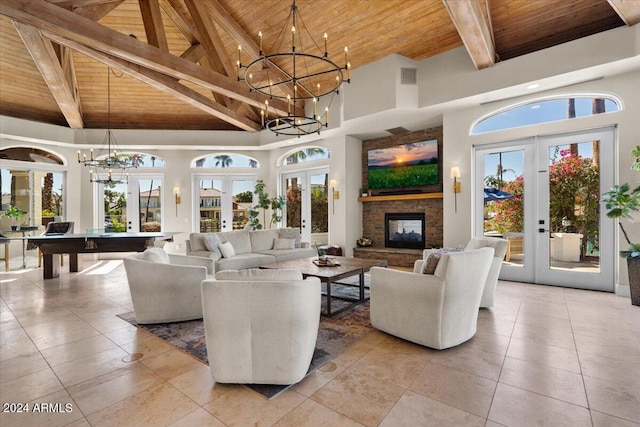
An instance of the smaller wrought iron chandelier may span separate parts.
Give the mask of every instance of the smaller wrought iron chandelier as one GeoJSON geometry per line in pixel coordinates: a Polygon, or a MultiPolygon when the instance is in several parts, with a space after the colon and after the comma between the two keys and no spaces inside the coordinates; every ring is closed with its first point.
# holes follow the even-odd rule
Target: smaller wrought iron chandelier
{"type": "Polygon", "coordinates": [[[139,167],[139,159],[141,157],[137,154],[118,154],[116,141],[110,126],[110,82],[111,68],[108,66],[107,91],[108,104],[107,117],[107,132],[101,146],[95,156],[92,148],[88,159],[85,153],[82,157],[79,149],[78,152],[78,163],[90,168],[90,182],[115,185],[114,184],[128,183],[128,169],[139,167]]]}
{"type": "Polygon", "coordinates": [[[344,66],[339,66],[329,58],[327,47],[328,35],[324,32],[324,50],[316,43],[303,22],[294,0],[284,25],[272,47],[280,47],[282,52],[267,54],[263,51],[263,32],[258,32],[259,44],[259,57],[246,65],[242,66],[242,46],[238,46],[238,81],[245,81],[251,90],[269,97],[287,101],[288,111],[285,115],[270,111],[268,100],[261,112],[261,121],[263,129],[269,129],[277,135],[299,136],[319,133],[323,127],[328,127],[329,107],[325,107],[324,114],[319,115],[317,111],[319,99],[324,96],[338,94],[343,81],[350,83],[350,73],[351,65],[348,61],[348,48],[344,47],[344,66]],[[306,46],[314,46],[320,54],[314,54],[303,50],[302,29],[306,32],[310,40],[306,46]],[[303,106],[305,101],[313,102],[312,114],[296,114],[299,103],[303,106]],[[291,41],[290,52],[285,46],[285,35],[290,27],[291,41]]]}

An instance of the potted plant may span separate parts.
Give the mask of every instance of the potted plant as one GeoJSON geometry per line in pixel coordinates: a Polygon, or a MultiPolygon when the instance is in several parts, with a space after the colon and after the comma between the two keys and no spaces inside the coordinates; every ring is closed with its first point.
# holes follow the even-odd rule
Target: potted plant
{"type": "Polygon", "coordinates": [[[21,218],[22,216],[26,214],[26,212],[18,208],[14,205],[9,205],[9,209],[5,210],[3,215],[11,219],[12,222],[11,229],[15,231],[17,228],[17,220],[21,218]]]}
{"type": "MultiPolygon", "coordinates": [[[[640,184],[632,189],[628,182],[619,186],[615,185],[612,189],[604,194],[603,199],[607,212],[608,218],[621,219],[619,218],[632,219],[631,213],[640,211],[640,184]]],[[[628,270],[631,300],[633,305],[640,305],[640,242],[632,243],[622,223],[618,221],[619,226],[626,241],[629,246],[628,250],[620,251],[620,256],[627,259],[628,270]]],[[[632,149],[632,155],[635,159],[631,169],[640,171],[640,145],[632,149]]]]}

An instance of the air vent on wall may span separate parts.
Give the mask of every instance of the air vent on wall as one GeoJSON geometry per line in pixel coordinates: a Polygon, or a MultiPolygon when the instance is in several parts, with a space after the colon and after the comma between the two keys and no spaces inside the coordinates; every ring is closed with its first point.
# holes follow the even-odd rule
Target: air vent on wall
{"type": "Polygon", "coordinates": [[[386,129],[385,131],[393,135],[399,135],[411,132],[407,129],[403,127],[395,127],[397,128],[386,129]]]}
{"type": "Polygon", "coordinates": [[[416,85],[417,83],[417,69],[415,68],[401,68],[401,84],[404,85],[416,85]]]}

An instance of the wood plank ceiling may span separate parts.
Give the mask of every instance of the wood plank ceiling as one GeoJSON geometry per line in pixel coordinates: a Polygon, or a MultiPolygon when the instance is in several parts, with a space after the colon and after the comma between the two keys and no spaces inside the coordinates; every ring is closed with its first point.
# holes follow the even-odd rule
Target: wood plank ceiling
{"type": "MultiPolygon", "coordinates": [[[[282,30],[291,7],[289,0],[3,0],[0,4],[0,114],[75,128],[190,129],[255,131],[260,129],[260,110],[266,98],[249,92],[244,82],[238,82],[236,65],[238,44],[243,48],[243,64],[258,55],[258,31],[263,33],[264,48],[267,53],[282,30]],[[107,83],[108,67],[112,68],[110,79],[110,112],[108,116],[107,83]]],[[[296,0],[302,24],[318,44],[327,32],[329,56],[340,65],[344,47],[349,46],[349,63],[355,69],[394,53],[416,60],[421,60],[464,45],[477,69],[490,67],[495,63],[617,27],[640,22],[639,3],[625,0],[296,0]]],[[[273,99],[269,106],[286,112],[286,103],[273,99]]]]}

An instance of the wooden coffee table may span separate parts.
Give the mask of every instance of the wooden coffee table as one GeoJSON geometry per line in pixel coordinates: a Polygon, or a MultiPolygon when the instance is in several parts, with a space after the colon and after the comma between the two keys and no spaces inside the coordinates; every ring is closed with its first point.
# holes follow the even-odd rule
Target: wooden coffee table
{"type": "Polygon", "coordinates": [[[329,266],[317,266],[313,261],[318,259],[316,257],[306,258],[264,265],[259,268],[268,269],[295,269],[302,273],[303,277],[318,277],[326,286],[326,298],[327,302],[326,307],[326,312],[322,313],[328,317],[334,316],[366,301],[365,294],[365,284],[364,273],[370,270],[371,267],[376,266],[387,267],[387,260],[360,259],[341,257],[334,257],[333,260],[337,265],[329,266]],[[355,275],[359,275],[359,284],[348,284],[340,283],[341,286],[351,286],[359,288],[359,294],[358,298],[351,298],[344,296],[339,296],[331,293],[331,285],[338,281],[355,275]],[[336,310],[332,310],[332,298],[336,298],[344,301],[348,301],[352,303],[336,310]]]}

